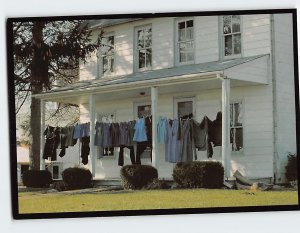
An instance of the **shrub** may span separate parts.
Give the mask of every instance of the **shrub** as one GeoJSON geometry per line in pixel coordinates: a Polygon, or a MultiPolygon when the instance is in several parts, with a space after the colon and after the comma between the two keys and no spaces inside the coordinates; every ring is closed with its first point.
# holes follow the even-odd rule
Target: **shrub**
{"type": "Polygon", "coordinates": [[[288,157],[288,161],[286,166],[285,169],[286,172],[285,173],[287,181],[292,181],[297,180],[297,155],[295,154],[289,154],[288,157]]]}
{"type": "Polygon", "coordinates": [[[224,169],[221,163],[217,162],[209,161],[195,161],[193,162],[183,162],[177,163],[173,170],[173,178],[176,183],[179,187],[186,188],[220,188],[223,186],[224,174],[224,169]]]}
{"type": "Polygon", "coordinates": [[[74,168],[68,168],[63,171],[62,174],[63,181],[66,186],[66,189],[76,189],[89,188],[93,186],[92,178],[92,174],[91,173],[88,169],[76,167],[72,167],[74,168]]]}
{"type": "Polygon", "coordinates": [[[146,188],[147,185],[153,182],[153,180],[158,178],[158,174],[157,169],[151,166],[147,165],[129,165],[122,167],[120,171],[120,175],[121,179],[124,189],[139,189],[146,188]]]}
{"type": "Polygon", "coordinates": [[[45,170],[28,170],[23,173],[22,179],[24,186],[28,187],[39,188],[48,188],[52,182],[52,176],[50,172],[45,170]]]}
{"type": "Polygon", "coordinates": [[[66,191],[67,189],[67,188],[66,184],[62,181],[57,181],[53,183],[52,187],[58,191],[66,191]]]}
{"type": "Polygon", "coordinates": [[[151,190],[162,189],[169,189],[170,187],[171,186],[167,183],[168,182],[164,180],[160,180],[155,178],[156,179],[154,179],[149,183],[145,186],[144,185],[143,189],[151,190]]]}

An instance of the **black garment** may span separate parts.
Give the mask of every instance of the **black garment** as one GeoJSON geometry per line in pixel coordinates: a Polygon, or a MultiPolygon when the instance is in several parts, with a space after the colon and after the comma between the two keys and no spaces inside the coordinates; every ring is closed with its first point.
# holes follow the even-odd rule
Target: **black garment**
{"type": "Polygon", "coordinates": [[[67,142],[68,132],[68,127],[61,127],[60,130],[60,142],[58,148],[61,149],[62,149],[59,154],[60,157],[63,157],[65,154],[66,148],[68,148],[67,142]]]}
{"type": "Polygon", "coordinates": [[[145,142],[137,142],[137,149],[136,153],[135,164],[141,164],[141,156],[144,151],[149,147],[151,149],[150,152],[150,158],[152,162],[152,146],[149,145],[148,141],[145,142]]]}
{"type": "Polygon", "coordinates": [[[152,162],[152,116],[148,116],[146,117],[145,118],[145,125],[146,129],[147,141],[143,142],[137,142],[137,149],[136,153],[135,164],[141,164],[141,156],[144,151],[148,148],[150,148],[150,158],[152,162]]]}
{"type": "Polygon", "coordinates": [[[88,136],[86,137],[81,138],[82,147],[81,148],[81,154],[82,162],[85,166],[88,162],[88,157],[90,150],[89,144],[90,142],[90,137],[88,136]]]}
{"type": "Polygon", "coordinates": [[[208,129],[209,137],[211,141],[214,145],[214,147],[218,146],[222,146],[222,113],[220,112],[218,112],[216,118],[209,127],[208,129]]]}
{"type": "Polygon", "coordinates": [[[193,121],[193,136],[195,147],[196,149],[197,147],[198,151],[206,151],[207,153],[207,157],[210,158],[212,157],[213,153],[213,152],[210,135],[209,136],[209,131],[212,126],[212,124],[211,120],[207,117],[205,116],[201,122],[200,124],[194,120],[193,121]]]}
{"type": "Polygon", "coordinates": [[[118,164],[119,166],[123,166],[124,164],[124,148],[128,148],[130,151],[130,155],[131,163],[134,164],[135,164],[135,159],[134,148],[135,147],[131,146],[120,145],[120,149],[119,153],[118,164]]]}
{"type": "Polygon", "coordinates": [[[45,138],[45,142],[43,154],[43,159],[49,159],[50,157],[51,161],[53,161],[57,160],[57,156],[56,149],[58,148],[60,140],[60,129],[59,127],[55,127],[47,126],[46,130],[44,132],[45,138]]]}
{"type": "Polygon", "coordinates": [[[112,147],[118,147],[119,145],[119,124],[117,123],[111,123],[110,127],[110,131],[111,143],[112,147]]]}

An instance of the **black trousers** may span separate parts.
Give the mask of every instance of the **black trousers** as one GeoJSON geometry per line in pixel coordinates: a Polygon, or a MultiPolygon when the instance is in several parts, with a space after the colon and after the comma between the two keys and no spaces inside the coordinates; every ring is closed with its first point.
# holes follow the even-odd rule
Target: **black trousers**
{"type": "Polygon", "coordinates": [[[137,142],[137,150],[136,155],[135,164],[141,164],[141,154],[145,151],[147,147],[150,147],[151,148],[150,155],[151,163],[152,161],[152,147],[150,143],[146,141],[147,142],[137,142]]]}
{"type": "Polygon", "coordinates": [[[134,164],[135,164],[135,157],[134,148],[135,147],[131,146],[120,145],[120,149],[119,153],[118,164],[119,166],[123,166],[124,164],[124,148],[128,148],[130,151],[130,155],[131,163],[134,164]]]}

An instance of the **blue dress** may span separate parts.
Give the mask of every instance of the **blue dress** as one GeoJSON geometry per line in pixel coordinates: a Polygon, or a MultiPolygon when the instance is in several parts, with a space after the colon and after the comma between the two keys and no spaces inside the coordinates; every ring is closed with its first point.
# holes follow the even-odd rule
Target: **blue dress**
{"type": "Polygon", "coordinates": [[[134,134],[133,141],[140,142],[148,141],[147,140],[147,136],[146,132],[145,119],[143,118],[141,118],[137,120],[134,128],[135,130],[134,134]]]}
{"type": "Polygon", "coordinates": [[[167,127],[168,121],[166,117],[159,117],[159,119],[157,125],[157,134],[158,142],[161,143],[165,143],[166,139],[167,127]]]}

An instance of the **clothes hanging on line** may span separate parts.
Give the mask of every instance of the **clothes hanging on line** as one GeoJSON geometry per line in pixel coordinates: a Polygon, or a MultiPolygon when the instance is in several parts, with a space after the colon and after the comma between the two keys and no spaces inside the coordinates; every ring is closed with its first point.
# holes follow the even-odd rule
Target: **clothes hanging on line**
{"type": "Polygon", "coordinates": [[[178,140],[178,134],[180,125],[179,124],[179,120],[175,119],[176,120],[169,120],[167,126],[166,138],[165,145],[165,159],[167,162],[174,163],[180,162],[182,161],[181,156],[181,142],[179,138],[178,140]]]}
{"type": "Polygon", "coordinates": [[[200,125],[197,121],[193,120],[193,137],[195,148],[199,150],[197,151],[206,151],[207,153],[207,157],[210,158],[211,158],[213,154],[212,143],[209,134],[209,130],[212,126],[212,122],[206,115],[201,122],[200,125]]]}
{"type": "Polygon", "coordinates": [[[162,143],[161,144],[165,143],[166,138],[167,128],[168,121],[166,117],[162,117],[160,116],[157,123],[157,135],[158,143],[162,143]]]}
{"type": "Polygon", "coordinates": [[[133,141],[138,142],[143,142],[148,140],[147,135],[146,129],[145,118],[143,117],[141,118],[139,118],[136,122],[134,129],[135,130],[134,134],[133,141]]]}
{"type": "Polygon", "coordinates": [[[58,148],[60,140],[60,128],[58,127],[47,126],[44,132],[45,140],[43,155],[43,159],[48,159],[52,161],[58,160],[57,159],[57,154],[56,149],[58,148]]]}

